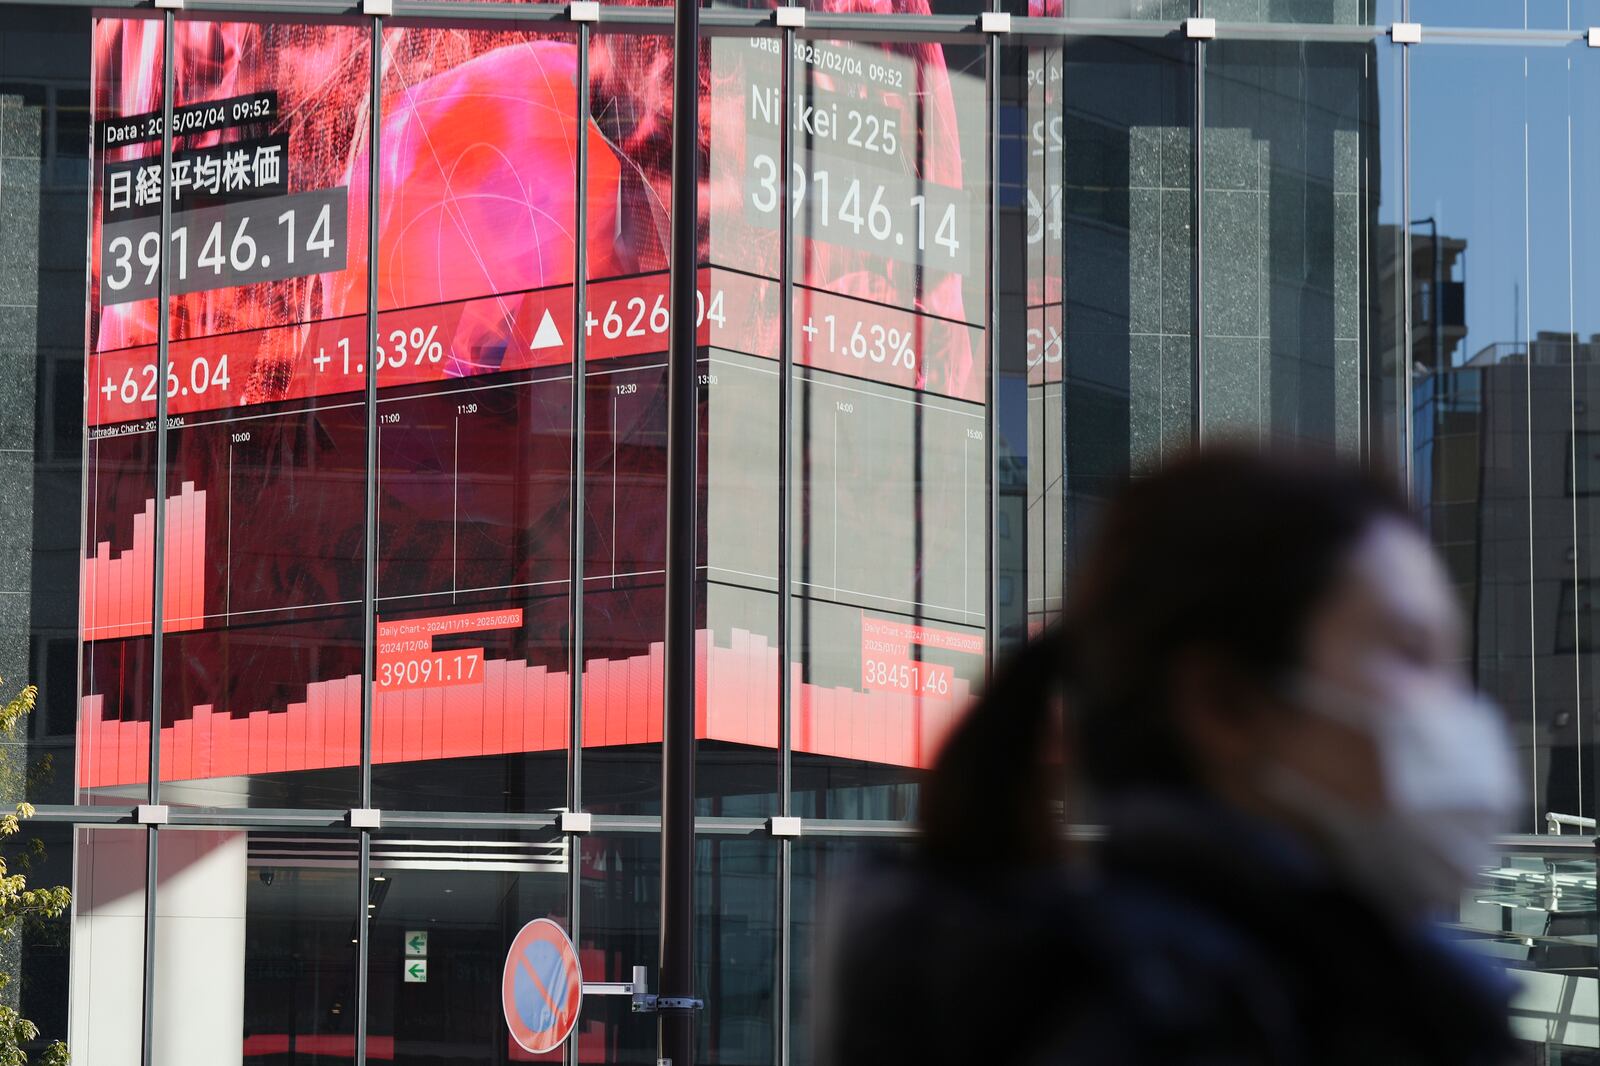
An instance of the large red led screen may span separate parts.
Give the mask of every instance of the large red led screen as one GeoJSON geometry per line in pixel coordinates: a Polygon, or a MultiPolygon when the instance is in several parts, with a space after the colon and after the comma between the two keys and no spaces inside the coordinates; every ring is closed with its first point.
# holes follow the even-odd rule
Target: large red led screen
{"type": "MultiPolygon", "coordinates": [[[[568,743],[573,333],[585,338],[584,746],[621,747],[659,740],[672,55],[667,37],[597,33],[590,53],[589,119],[580,129],[577,45],[567,35],[400,25],[385,28],[375,102],[369,25],[181,18],[176,24],[171,170],[162,170],[161,22],[123,18],[97,21],[87,421],[89,463],[82,572],[84,668],[77,783],[94,794],[134,794],[148,775],[149,743],[159,738],[161,777],[194,802],[348,805],[360,752],[367,483],[377,481],[377,653],[371,754],[380,767],[563,751],[568,743]],[[165,500],[162,707],[150,713],[157,493],[165,500]],[[574,307],[579,196],[585,209],[586,304],[574,307]],[[154,420],[161,389],[168,405],[167,461],[158,486],[154,420]],[[377,195],[370,190],[372,106],[378,106],[377,195]],[[156,298],[163,255],[171,273],[170,305],[156,298]],[[166,367],[157,364],[160,315],[171,335],[166,367]],[[577,188],[579,145],[587,152],[588,181],[577,188]]],[[[795,750],[908,769],[925,765],[982,670],[984,534],[985,130],[981,52],[802,41],[793,98],[778,95],[776,38],[711,38],[702,63],[700,357],[702,476],[701,737],[775,749],[778,651],[754,599],[774,597],[777,479],[792,479],[799,597],[817,623],[793,656],[795,750]],[[789,472],[775,468],[773,377],[779,349],[778,217],[792,218],[797,420],[806,440],[789,472]],[[776,169],[785,114],[797,145],[784,204],[776,169]]]]}

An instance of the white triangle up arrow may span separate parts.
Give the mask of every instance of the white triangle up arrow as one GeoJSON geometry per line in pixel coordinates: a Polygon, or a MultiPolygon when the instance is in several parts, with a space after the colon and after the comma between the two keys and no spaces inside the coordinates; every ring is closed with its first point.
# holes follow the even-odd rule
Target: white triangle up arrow
{"type": "Polygon", "coordinates": [[[530,350],[537,350],[560,346],[563,340],[549,310],[546,309],[530,345],[530,350]]]}

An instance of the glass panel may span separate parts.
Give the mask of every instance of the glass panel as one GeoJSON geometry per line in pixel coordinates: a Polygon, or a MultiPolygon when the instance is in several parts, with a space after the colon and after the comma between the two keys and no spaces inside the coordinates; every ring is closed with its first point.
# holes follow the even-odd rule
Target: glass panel
{"type": "Polygon", "coordinates": [[[370,924],[368,1058],[414,1065],[441,1061],[519,1062],[533,1060],[512,1038],[503,1013],[501,989],[506,955],[517,932],[531,919],[550,918],[569,930],[569,842],[578,839],[547,832],[498,837],[454,831],[373,837],[372,878],[367,889],[370,924]]]}
{"type": "Polygon", "coordinates": [[[1380,310],[1388,291],[1374,285],[1362,249],[1394,206],[1381,205],[1368,186],[1385,166],[1398,167],[1399,160],[1380,157],[1379,129],[1395,79],[1378,77],[1379,65],[1399,63],[1397,48],[1386,43],[1250,42],[1219,40],[1206,51],[1203,400],[1207,435],[1235,435],[1273,443],[1316,442],[1354,453],[1360,449],[1365,320],[1380,310]]]}
{"type": "Polygon", "coordinates": [[[71,1049],[76,1061],[102,1063],[112,1066],[139,1066],[143,1031],[146,878],[148,866],[147,830],[139,829],[81,829],[77,830],[71,926],[71,1049]]]}
{"type": "Polygon", "coordinates": [[[777,812],[779,720],[777,619],[778,453],[779,258],[776,213],[756,211],[751,201],[766,196],[765,177],[775,181],[778,154],[781,41],[775,38],[715,37],[707,39],[710,90],[704,111],[709,146],[705,244],[702,254],[706,300],[701,388],[702,561],[706,567],[698,654],[703,665],[705,718],[699,733],[697,784],[703,813],[764,815],[777,812]]]}
{"type": "MultiPolygon", "coordinates": [[[[367,35],[355,25],[185,20],[176,22],[176,124],[171,188],[171,347],[162,387],[152,379],[138,401],[154,412],[154,388],[165,387],[171,422],[168,443],[161,775],[164,802],[206,806],[343,807],[356,802],[363,568],[360,541],[366,424],[358,365],[341,369],[339,352],[358,349],[365,332],[365,191],[350,179],[369,85],[367,35]]],[[[159,203],[139,213],[139,173],[133,177],[134,218],[114,224],[141,245],[160,248],[159,203]]],[[[138,272],[127,292],[154,292],[138,272]]]]}
{"type": "Polygon", "coordinates": [[[1177,21],[1191,15],[1192,0],[1025,0],[1006,0],[1004,7],[1017,15],[1109,19],[1127,19],[1145,21],[1177,21]]]}
{"type": "MultiPolygon", "coordinates": [[[[52,919],[37,911],[11,928],[5,958],[0,963],[0,972],[7,976],[8,1003],[39,1028],[39,1036],[23,1045],[35,1063],[42,1060],[41,1052],[49,1045],[69,1039],[70,954],[73,917],[69,906],[63,906],[60,914],[52,919]]],[[[32,892],[55,889],[70,892],[73,878],[73,827],[65,825],[24,822],[20,833],[0,844],[5,876],[26,878],[19,888],[32,892]]],[[[136,868],[142,873],[142,861],[136,868]]]]}
{"type": "Polygon", "coordinates": [[[697,993],[705,999],[706,1009],[701,1015],[702,1061],[741,1066],[761,1066],[776,1062],[777,863],[779,846],[777,840],[703,836],[697,840],[696,931],[697,993]]]}
{"type": "Polygon", "coordinates": [[[908,851],[911,846],[907,840],[859,840],[844,838],[803,838],[792,842],[792,857],[790,985],[790,1063],[794,1066],[808,1066],[819,1061],[816,1025],[818,1003],[828,992],[827,961],[818,954],[853,871],[876,854],[908,851]]]}
{"type": "MultiPolygon", "coordinates": [[[[387,808],[529,811],[563,806],[570,732],[567,626],[568,620],[572,285],[575,260],[577,56],[572,37],[399,25],[386,29],[379,234],[379,542],[377,674],[373,731],[374,803],[387,808]]],[[[585,132],[595,155],[607,150],[592,129],[585,132]]]]}
{"type": "Polygon", "coordinates": [[[666,375],[672,71],[671,38],[659,35],[604,33],[592,37],[590,103],[595,132],[589,178],[588,288],[585,315],[587,373],[584,574],[584,807],[595,811],[636,813],[658,811],[662,712],[666,482],[666,375]]]}
{"type": "MultiPolygon", "coordinates": [[[[159,210],[163,25],[158,19],[97,19],[94,31],[92,163],[87,349],[86,461],[81,590],[82,683],[75,779],[81,803],[122,802],[147,798],[154,642],[150,639],[154,589],[155,409],[157,301],[150,293],[162,235],[149,227],[152,204],[159,210]]],[[[182,572],[175,543],[165,551],[169,572],[182,572]]]]}
{"type": "MultiPolygon", "coordinates": [[[[1572,311],[1584,317],[1573,325],[1571,441],[1567,457],[1570,473],[1566,488],[1572,493],[1574,508],[1574,550],[1570,581],[1563,581],[1555,637],[1557,651],[1569,648],[1576,656],[1573,740],[1579,762],[1574,766],[1579,784],[1577,800],[1590,818],[1600,810],[1596,763],[1600,750],[1595,743],[1600,720],[1595,711],[1600,682],[1600,636],[1595,591],[1600,585],[1600,541],[1600,412],[1600,326],[1587,313],[1600,295],[1600,219],[1592,212],[1579,209],[1571,212],[1572,311]]],[[[1571,170],[1574,196],[1600,180],[1600,123],[1585,119],[1572,124],[1571,170]]],[[[1600,67],[1593,62],[1573,63],[1570,75],[1572,99],[1587,100],[1600,90],[1600,67]]],[[[1580,831],[1593,834],[1592,826],[1580,831]]]]}
{"type": "Polygon", "coordinates": [[[1402,14],[1402,0],[1200,0],[1200,12],[1219,21],[1253,23],[1263,22],[1385,26],[1400,19],[1402,14]]]}
{"type": "Polygon", "coordinates": [[[1467,0],[1410,0],[1410,20],[1439,27],[1466,27],[1516,29],[1565,29],[1571,26],[1582,27],[1588,24],[1581,20],[1587,7],[1593,15],[1593,0],[1467,0]]]}
{"type": "Polygon", "coordinates": [[[40,687],[36,712],[17,732],[4,760],[19,771],[3,788],[5,799],[67,804],[73,800],[77,707],[81,522],[84,481],[83,407],[85,287],[88,234],[91,23],[87,13],[45,8],[19,8],[8,13],[0,37],[0,249],[0,360],[8,400],[0,424],[0,487],[7,505],[0,519],[0,647],[0,695],[10,695],[29,681],[40,687]],[[47,757],[52,764],[23,780],[23,758],[36,767],[47,757]]]}
{"type": "MultiPolygon", "coordinates": [[[[884,13],[925,14],[976,14],[990,6],[985,0],[894,0],[884,13]]],[[[854,13],[862,10],[857,0],[812,0],[806,6],[819,11],[854,13]]]]}
{"type": "Polygon", "coordinates": [[[1575,577],[1588,575],[1589,554],[1574,542],[1576,499],[1567,487],[1574,440],[1575,361],[1590,359],[1578,338],[1600,330],[1587,301],[1574,299],[1572,207],[1577,177],[1572,161],[1572,68],[1590,57],[1577,43],[1567,48],[1438,46],[1412,55],[1412,215],[1416,496],[1466,608],[1473,651],[1468,666],[1479,685],[1505,708],[1521,751],[1530,800],[1516,829],[1543,832],[1546,815],[1593,814],[1581,785],[1583,752],[1593,735],[1577,713],[1578,666],[1572,633],[1575,577]]]}
{"type": "MultiPolygon", "coordinates": [[[[794,223],[795,448],[792,470],[793,576],[802,590],[792,609],[801,682],[795,686],[791,719],[797,811],[812,815],[906,818],[912,814],[917,770],[927,765],[983,670],[986,537],[985,353],[987,168],[984,57],[980,47],[922,44],[891,46],[811,41],[796,91],[800,112],[791,200],[794,223]]],[[[775,187],[761,170],[750,184],[751,210],[776,211],[775,187]]]]}
{"type": "Polygon", "coordinates": [[[1002,110],[1000,306],[1002,377],[1026,382],[1026,447],[1022,448],[1013,390],[1002,388],[1000,425],[1007,447],[1027,462],[1026,526],[1002,480],[1001,537],[1025,537],[1027,625],[1034,632],[1059,609],[1064,577],[1106,498],[1125,484],[1131,472],[1189,444],[1192,264],[1190,172],[1193,73],[1188,45],[1156,39],[1065,38],[1048,45],[1008,46],[1002,51],[1002,110]],[[1026,366],[1008,365],[1019,354],[1026,366]]]}
{"type": "Polygon", "coordinates": [[[156,1060],[174,1066],[228,1061],[341,1063],[354,1061],[356,1014],[356,930],[359,905],[358,842],[352,837],[184,829],[160,831],[158,849],[156,989],[153,1020],[156,1060]]]}
{"type": "Polygon", "coordinates": [[[1534,849],[1501,856],[1495,865],[1484,871],[1479,886],[1465,894],[1451,925],[1469,948],[1503,964],[1518,988],[1510,1009],[1513,1032],[1522,1040],[1542,1046],[1550,1063],[1589,1062],[1600,1043],[1600,1001],[1597,978],[1596,863],[1592,849],[1534,849]]]}
{"type": "MultiPolygon", "coordinates": [[[[580,837],[581,859],[579,882],[579,935],[577,941],[586,981],[631,981],[633,966],[645,966],[652,991],[659,992],[660,841],[657,834],[591,834],[580,837]]],[[[575,1033],[580,1063],[625,1063],[634,1066],[656,1066],[657,1027],[653,1016],[633,1013],[627,996],[589,997],[575,1033]]]]}

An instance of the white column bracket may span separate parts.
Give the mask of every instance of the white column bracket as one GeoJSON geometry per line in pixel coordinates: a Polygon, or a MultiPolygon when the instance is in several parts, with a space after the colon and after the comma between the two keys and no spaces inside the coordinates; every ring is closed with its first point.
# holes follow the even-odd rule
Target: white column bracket
{"type": "Polygon", "coordinates": [[[779,838],[799,838],[802,834],[802,825],[800,817],[788,816],[773,816],[768,819],[768,826],[771,836],[779,838]]]}
{"type": "Polygon", "coordinates": [[[149,826],[154,825],[168,825],[170,816],[170,809],[168,805],[162,804],[141,804],[135,807],[134,815],[136,824],[149,826]]]}
{"type": "Polygon", "coordinates": [[[377,829],[381,827],[381,810],[372,808],[351,808],[347,814],[347,822],[351,828],[377,829]]]}

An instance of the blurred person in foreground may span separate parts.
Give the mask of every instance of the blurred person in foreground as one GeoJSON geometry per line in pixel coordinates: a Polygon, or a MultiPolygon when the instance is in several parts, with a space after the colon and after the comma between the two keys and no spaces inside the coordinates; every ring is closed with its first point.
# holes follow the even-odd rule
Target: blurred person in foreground
{"type": "Polygon", "coordinates": [[[1443,570],[1406,505],[1386,484],[1350,466],[1225,450],[1203,451],[1132,483],[1111,505],[1069,591],[1067,616],[1001,669],[943,750],[923,793],[917,853],[861,873],[829,928],[831,965],[820,987],[822,1062],[831,1066],[893,1063],[1502,1064],[1514,1053],[1505,1016],[1511,987],[1504,974],[1451,944],[1429,919],[1459,902],[1520,791],[1502,720],[1460,674],[1464,627],[1443,570]],[[1105,826],[1102,838],[1068,849],[1060,811],[1067,795],[1085,804],[1070,820],[1105,826]]]}

